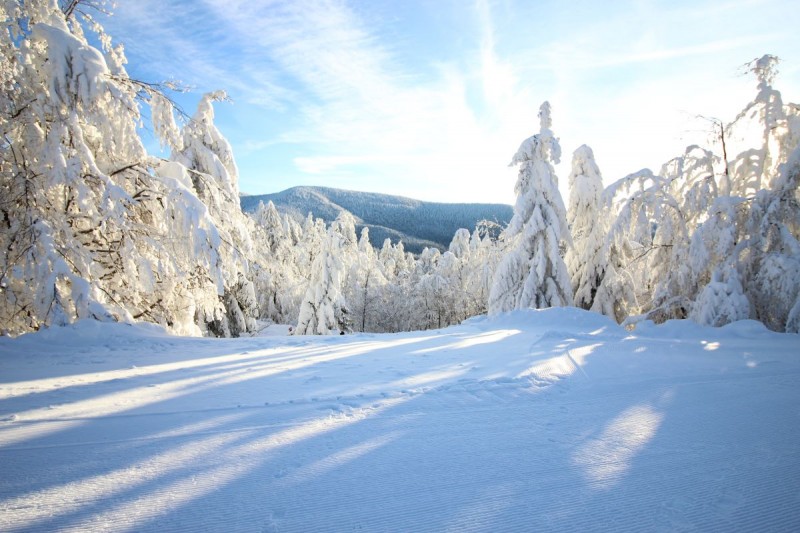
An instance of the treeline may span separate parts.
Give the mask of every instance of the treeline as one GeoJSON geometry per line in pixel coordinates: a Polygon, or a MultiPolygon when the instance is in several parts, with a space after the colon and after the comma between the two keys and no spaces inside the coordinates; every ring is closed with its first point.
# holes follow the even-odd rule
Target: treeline
{"type": "Polygon", "coordinates": [[[429,248],[414,256],[399,243],[386,242],[376,251],[366,230],[357,235],[353,218],[345,213],[329,224],[309,216],[302,224],[278,213],[273,204],[259,205],[252,217],[241,213],[237,170],[230,145],[214,125],[213,102],[226,99],[224,92],[205,94],[193,116],[179,120],[162,88],[130,78],[122,49],[82,10],[45,0],[33,0],[0,5],[7,30],[1,38],[0,123],[3,129],[0,201],[0,329],[9,336],[82,319],[156,322],[180,334],[231,336],[250,334],[268,321],[297,324],[297,334],[321,334],[342,331],[394,331],[440,327],[477,315],[525,307],[577,305],[631,324],[643,319],[689,318],[716,326],[742,318],[756,318],[777,331],[797,331],[800,327],[800,210],[798,206],[800,111],[772,87],[777,59],[769,55],[751,64],[759,83],[756,97],[731,124],[719,124],[714,148],[691,147],[656,174],[644,169],[604,189],[591,149],[582,146],[574,153],[568,206],[563,205],[552,164],[562,156],[547,104],[540,109],[540,132],[523,142],[512,161],[520,167],[513,218],[503,231],[489,223],[457,231],[447,252],[429,248]],[[149,107],[153,130],[172,153],[168,161],[148,154],[137,132],[143,106],[149,107]],[[85,32],[94,33],[100,48],[90,45],[85,32]]]}
{"type": "Polygon", "coordinates": [[[446,250],[456,231],[461,228],[474,228],[479,221],[490,220],[506,226],[513,213],[510,206],[499,204],[467,203],[440,203],[420,201],[398,196],[321,187],[298,186],[278,193],[241,197],[242,209],[249,214],[254,212],[259,202],[273,202],[281,213],[289,213],[301,220],[310,212],[330,223],[343,211],[351,212],[356,221],[356,228],[369,227],[372,240],[379,246],[387,237],[396,242],[402,240],[407,250],[419,255],[425,247],[437,247],[442,251],[446,250]]]}

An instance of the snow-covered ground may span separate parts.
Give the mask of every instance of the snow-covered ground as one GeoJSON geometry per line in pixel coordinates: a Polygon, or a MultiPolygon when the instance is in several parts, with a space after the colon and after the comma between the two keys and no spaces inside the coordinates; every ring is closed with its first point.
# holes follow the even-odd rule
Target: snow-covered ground
{"type": "Polygon", "coordinates": [[[628,332],[601,316],[568,308],[478,318],[445,330],[398,334],[215,340],[169,336],[154,327],[85,323],[0,341],[0,529],[4,531],[574,531],[603,530],[800,531],[800,335],[771,333],[755,322],[743,321],[715,330],[680,321],[628,332]]]}

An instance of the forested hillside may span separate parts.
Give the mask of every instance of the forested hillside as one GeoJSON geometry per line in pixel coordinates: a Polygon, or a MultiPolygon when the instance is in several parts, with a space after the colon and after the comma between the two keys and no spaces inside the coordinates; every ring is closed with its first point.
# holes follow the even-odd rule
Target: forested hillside
{"type": "Polygon", "coordinates": [[[426,247],[435,247],[445,251],[456,231],[461,228],[475,228],[479,222],[486,220],[503,227],[509,222],[513,213],[511,206],[500,204],[445,203],[426,202],[403,197],[376,193],[351,191],[325,187],[314,187],[300,186],[273,194],[242,196],[241,201],[242,209],[248,213],[255,212],[259,202],[267,203],[272,201],[280,213],[286,213],[301,221],[310,213],[329,224],[345,210],[355,218],[357,232],[368,226],[373,244],[379,245],[388,238],[395,242],[402,241],[407,251],[418,254],[426,247]]]}

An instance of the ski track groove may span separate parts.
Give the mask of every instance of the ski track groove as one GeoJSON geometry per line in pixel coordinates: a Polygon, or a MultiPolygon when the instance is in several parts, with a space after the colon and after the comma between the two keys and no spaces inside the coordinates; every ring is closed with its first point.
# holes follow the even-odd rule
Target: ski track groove
{"type": "MultiPolygon", "coordinates": [[[[793,480],[800,479],[800,451],[787,428],[772,437],[789,448],[766,450],[733,442],[696,440],[695,426],[705,419],[695,411],[684,412],[683,423],[666,438],[627,456],[589,460],[596,471],[622,472],[617,478],[593,479],[587,472],[587,463],[574,460],[576,452],[601,438],[592,417],[591,401],[619,408],[668,402],[668,395],[719,386],[733,396],[740,386],[763,380],[796,387],[800,371],[770,368],[726,373],[642,378],[590,377],[566,351],[576,372],[566,377],[536,376],[508,379],[465,380],[438,386],[342,396],[294,399],[278,403],[82,417],[44,418],[0,423],[0,457],[10,465],[22,456],[61,449],[78,455],[86,446],[110,454],[117,445],[140,444],[162,449],[161,443],[189,443],[213,436],[233,436],[240,455],[216,456],[213,445],[198,452],[208,463],[197,474],[225,467],[224,460],[240,459],[238,500],[220,502],[201,492],[196,501],[186,502],[182,490],[193,465],[182,466],[167,479],[143,476],[139,482],[150,487],[146,500],[158,503],[152,508],[119,514],[138,489],[138,483],[119,494],[104,495],[102,483],[90,495],[61,500],[32,498],[29,505],[4,506],[8,494],[0,491],[0,530],[12,532],[52,531],[52,516],[69,516],[61,531],[258,531],[263,532],[396,531],[399,523],[408,531],[582,531],[602,529],[620,531],[800,531],[800,491],[793,480]],[[60,442],[58,432],[38,438],[38,426],[74,422],[94,424],[97,428],[139,417],[159,420],[174,433],[60,442]],[[343,421],[343,425],[290,445],[292,454],[281,448],[256,456],[248,455],[247,443],[272,438],[279,432],[326,420],[343,421]],[[228,422],[229,427],[181,432],[181,426],[212,413],[240,412],[283,419],[263,424],[228,422]],[[334,451],[353,449],[361,467],[341,470],[334,451]],[[558,423],[562,416],[578,422],[583,432],[563,433],[558,423]],[[1,447],[5,430],[32,444],[1,447]],[[377,436],[387,437],[360,456],[358,446],[377,436]],[[490,451],[483,443],[463,444],[478,433],[494,444],[490,451]],[[82,507],[120,512],[79,515],[82,507]],[[518,414],[514,420],[502,418],[511,404],[518,414]],[[438,425],[426,425],[425,417],[434,411],[438,425]],[[386,407],[384,401],[415,399],[386,407]],[[688,487],[684,480],[688,474],[696,483],[688,487]],[[531,453],[520,452],[520,446],[531,446],[531,453]],[[450,457],[450,449],[458,449],[459,457],[450,457]],[[639,475],[625,478],[632,467],[639,475]],[[475,431],[484,422],[484,434],[475,431]],[[392,434],[403,443],[394,445],[392,434]]],[[[24,487],[26,471],[8,467],[19,477],[0,481],[24,487]]],[[[133,433],[143,431],[134,423],[124,430],[133,433]]]]}
{"type": "MultiPolygon", "coordinates": [[[[316,529],[311,529],[311,524],[301,523],[295,528],[287,523],[277,531],[323,531],[332,526],[341,525],[347,521],[338,510],[342,502],[333,501],[327,505],[319,505],[326,501],[322,499],[307,507],[303,507],[297,510],[301,515],[313,510],[316,517],[320,514],[328,517],[341,519],[328,522],[316,529]]],[[[367,530],[375,531],[386,530],[393,524],[402,523],[414,525],[413,517],[407,516],[407,509],[385,510],[380,518],[363,519],[367,530]]],[[[551,514],[558,515],[581,505],[583,495],[570,493],[571,484],[567,481],[561,485],[549,486],[551,493],[559,495],[558,505],[553,507],[551,514]]],[[[465,487],[475,489],[484,485],[486,481],[485,476],[481,475],[474,481],[460,479],[437,483],[430,487],[436,493],[449,493],[465,487]]],[[[540,479],[552,476],[557,480],[563,472],[563,467],[548,467],[546,460],[531,462],[525,472],[526,477],[540,479]]],[[[368,488],[349,500],[359,508],[373,509],[377,507],[369,486],[370,477],[360,480],[368,488]]],[[[679,453],[673,451],[660,453],[644,452],[639,456],[656,472],[662,470],[664,459],[679,453]]],[[[703,524],[703,517],[708,511],[702,501],[695,500],[691,508],[685,509],[683,515],[691,519],[691,524],[703,524]]],[[[627,525],[626,529],[630,531],[639,530],[653,524],[635,516],[622,514],[617,517],[627,525]]],[[[435,512],[441,510],[436,502],[413,502],[414,512],[435,512]]],[[[526,529],[531,524],[524,521],[515,522],[511,520],[504,522],[503,527],[492,527],[493,531],[526,529]]],[[[330,484],[322,480],[317,483],[316,490],[322,494],[335,493],[339,480],[331,480],[330,484]]],[[[467,518],[460,530],[479,530],[484,527],[478,517],[467,518]],[[474,529],[468,525],[474,523],[474,529]]],[[[755,452],[749,451],[745,453],[725,455],[734,463],[741,464],[744,459],[751,459],[755,452]]],[[[726,522],[722,526],[715,522],[704,524],[703,530],[731,530],[731,524],[726,522]]],[[[658,499],[661,495],[660,491],[649,488],[646,493],[648,500],[658,499]]],[[[751,489],[756,488],[755,494],[765,494],[771,491],[761,491],[769,482],[765,481],[759,485],[750,485],[751,489]]],[[[760,506],[766,508],[775,494],[755,500],[760,506]]],[[[570,526],[571,530],[580,530],[584,525],[591,526],[589,522],[572,521],[570,526]]],[[[799,524],[796,516],[785,517],[790,529],[799,524]]],[[[736,477],[736,473],[723,469],[716,469],[727,475],[731,483],[736,477]]],[[[586,520],[592,521],[591,507],[583,506],[586,520]]],[[[170,500],[174,494],[168,492],[156,492],[166,501],[170,500]]],[[[761,526],[778,529],[780,524],[760,522],[761,526]]],[[[397,462],[400,471],[410,468],[414,465],[397,462]]],[[[490,467],[479,462],[467,461],[471,464],[480,464],[479,470],[490,467]]],[[[773,467],[776,474],[783,466],[777,465],[773,467]]],[[[742,527],[746,524],[739,519],[737,527],[742,527]]],[[[245,526],[241,530],[248,530],[250,524],[239,524],[245,526]]],[[[468,413],[466,411],[450,413],[455,415],[468,413]]],[[[599,464],[616,464],[613,460],[599,464]]],[[[374,419],[374,423],[380,423],[382,419],[374,419]]],[[[708,471],[706,477],[717,472],[708,471]]],[[[275,493],[280,493],[280,487],[276,487],[275,493]]],[[[570,471],[576,471],[580,468],[574,467],[570,471]]],[[[483,411],[493,411],[497,409],[487,409],[483,411]]],[[[277,496],[269,493],[264,496],[277,496]]],[[[79,527],[75,531],[79,531],[83,528],[79,527]]]]}

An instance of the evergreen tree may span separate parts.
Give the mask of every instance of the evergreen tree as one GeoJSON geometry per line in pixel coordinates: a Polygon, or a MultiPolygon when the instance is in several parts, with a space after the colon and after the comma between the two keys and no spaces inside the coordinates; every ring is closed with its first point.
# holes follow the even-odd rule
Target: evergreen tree
{"type": "Polygon", "coordinates": [[[519,165],[519,175],[515,188],[517,196],[512,220],[504,232],[504,237],[509,243],[510,249],[500,265],[494,279],[489,301],[489,313],[495,313],[530,307],[537,308],[572,305],[572,291],[566,266],[560,254],[561,244],[570,242],[564,206],[558,188],[553,164],[559,161],[561,152],[558,140],[551,131],[550,105],[545,101],[539,110],[540,132],[524,141],[510,163],[519,165]]]}
{"type": "Polygon", "coordinates": [[[378,306],[381,302],[382,292],[387,283],[378,265],[375,251],[369,241],[369,227],[363,227],[361,233],[356,258],[352,263],[348,271],[345,296],[352,314],[354,329],[358,331],[381,331],[381,326],[376,319],[378,314],[378,306]]]}
{"type": "Polygon", "coordinates": [[[296,334],[303,335],[319,334],[324,335],[348,331],[350,327],[350,315],[342,292],[346,267],[344,261],[348,249],[355,248],[357,243],[349,240],[351,224],[346,218],[335,221],[328,230],[321,249],[314,259],[310,281],[299,312],[296,334]]]}
{"type": "Polygon", "coordinates": [[[601,210],[602,178],[591,148],[583,144],[573,153],[572,168],[568,181],[569,187],[569,202],[567,212],[567,218],[573,243],[572,248],[568,249],[565,258],[574,291],[574,304],[585,309],[591,308],[599,285],[603,278],[606,258],[602,254],[605,235],[605,218],[601,210]]]}
{"type": "Polygon", "coordinates": [[[739,320],[749,318],[750,312],[750,304],[744,293],[736,268],[729,264],[714,271],[710,282],[705,285],[695,302],[689,317],[700,324],[718,327],[739,320]]]}

